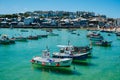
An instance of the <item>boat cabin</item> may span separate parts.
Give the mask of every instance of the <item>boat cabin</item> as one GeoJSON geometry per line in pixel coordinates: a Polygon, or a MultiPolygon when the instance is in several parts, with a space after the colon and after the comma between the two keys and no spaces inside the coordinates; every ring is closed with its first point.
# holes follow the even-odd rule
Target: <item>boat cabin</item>
{"type": "Polygon", "coordinates": [[[42,53],[42,57],[45,58],[49,58],[50,56],[50,52],[47,50],[43,50],[42,53]]]}
{"type": "Polygon", "coordinates": [[[60,53],[63,53],[70,54],[74,51],[74,47],[71,45],[57,45],[60,49],[60,53]]]}

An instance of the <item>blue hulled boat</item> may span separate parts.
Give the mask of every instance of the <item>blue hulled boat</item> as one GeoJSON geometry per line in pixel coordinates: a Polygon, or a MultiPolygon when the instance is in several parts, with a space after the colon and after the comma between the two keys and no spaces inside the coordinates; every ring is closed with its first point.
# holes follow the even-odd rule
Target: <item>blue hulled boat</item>
{"type": "Polygon", "coordinates": [[[79,52],[75,52],[74,49],[75,48],[71,45],[58,45],[59,49],[60,47],[60,52],[54,52],[52,55],[53,57],[58,58],[73,58],[73,60],[86,60],[89,54],[87,52],[83,53],[82,54],[79,50],[79,52]]]}

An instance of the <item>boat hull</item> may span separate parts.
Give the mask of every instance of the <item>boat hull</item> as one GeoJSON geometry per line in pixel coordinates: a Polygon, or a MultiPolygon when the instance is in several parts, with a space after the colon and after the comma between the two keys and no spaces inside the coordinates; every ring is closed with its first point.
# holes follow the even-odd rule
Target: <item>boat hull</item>
{"type": "MultiPolygon", "coordinates": [[[[81,54],[83,55],[73,55],[75,54],[71,55],[66,55],[68,56],[64,55],[61,55],[52,53],[54,54],[52,56],[55,58],[72,58],[74,60],[86,60],[87,59],[89,54],[87,53],[78,53],[81,54]]],[[[63,54],[65,53],[61,53],[59,54],[63,54]]]]}
{"type": "Polygon", "coordinates": [[[0,40],[0,44],[7,45],[11,44],[15,44],[15,41],[13,40],[0,40]]]}
{"type": "Polygon", "coordinates": [[[26,39],[33,40],[37,40],[40,39],[36,36],[30,36],[26,39]]]}
{"type": "Polygon", "coordinates": [[[93,45],[100,46],[107,46],[105,47],[110,46],[111,46],[111,42],[112,44],[111,40],[110,42],[103,42],[97,41],[99,42],[92,42],[93,45]]]}
{"type": "Polygon", "coordinates": [[[15,41],[26,42],[27,42],[27,38],[15,38],[15,41]]]}
{"type": "Polygon", "coordinates": [[[57,60],[56,58],[50,59],[51,58],[47,59],[48,58],[35,57],[37,58],[33,58],[31,61],[32,64],[36,64],[40,66],[53,67],[70,67],[72,62],[72,59],[68,59],[64,60],[66,59],[62,60],[60,59],[59,61],[59,57],[57,60]]]}

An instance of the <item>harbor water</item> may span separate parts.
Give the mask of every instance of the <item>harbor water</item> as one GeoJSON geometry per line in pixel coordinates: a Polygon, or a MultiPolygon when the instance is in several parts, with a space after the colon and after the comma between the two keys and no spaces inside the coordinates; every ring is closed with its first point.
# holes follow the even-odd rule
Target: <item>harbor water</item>
{"type": "MultiPolygon", "coordinates": [[[[108,36],[108,33],[101,33],[106,40],[110,40],[112,41],[112,45],[109,47],[96,46],[92,46],[93,48],[92,55],[87,60],[74,63],[69,67],[53,68],[54,67],[47,68],[49,67],[39,67],[31,64],[30,60],[34,57],[32,56],[40,56],[42,51],[42,50],[46,49],[46,47],[47,45],[49,49],[51,54],[50,53],[51,57],[53,52],[58,52],[59,50],[60,49],[56,46],[59,45],[66,45],[70,40],[70,44],[76,46],[86,46],[90,44],[90,42],[86,35],[88,31],[86,30],[76,29],[76,31],[74,31],[74,34],[68,30],[66,29],[60,29],[62,30],[57,29],[53,29],[53,32],[60,35],[56,36],[48,36],[47,38],[43,38],[36,40],[29,40],[26,42],[16,42],[15,44],[7,45],[0,45],[0,80],[120,80],[120,39],[119,41],[114,33],[110,33],[111,35],[112,36],[108,36]],[[81,35],[76,35],[79,34],[81,35]]],[[[44,30],[46,29],[25,29],[29,31],[27,32],[21,32],[21,29],[0,29],[0,34],[7,34],[9,38],[13,37],[14,36],[22,36],[26,37],[30,35],[47,34],[49,33],[44,30]]]]}

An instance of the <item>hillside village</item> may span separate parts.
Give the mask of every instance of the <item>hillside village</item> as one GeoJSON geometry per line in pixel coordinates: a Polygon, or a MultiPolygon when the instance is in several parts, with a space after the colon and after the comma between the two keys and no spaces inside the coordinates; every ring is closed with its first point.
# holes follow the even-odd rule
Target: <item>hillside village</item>
{"type": "Polygon", "coordinates": [[[99,27],[97,26],[106,28],[113,27],[120,27],[120,18],[114,19],[115,18],[110,18],[105,15],[96,14],[93,12],[78,11],[74,12],[62,11],[35,11],[31,12],[20,13],[12,14],[0,15],[0,27],[3,28],[13,27],[18,28],[23,28],[21,27],[28,28],[40,28],[53,27],[57,28],[58,27],[66,28],[67,27],[79,28],[81,27],[85,28],[90,27],[99,27]]]}

